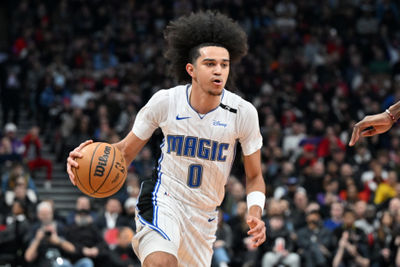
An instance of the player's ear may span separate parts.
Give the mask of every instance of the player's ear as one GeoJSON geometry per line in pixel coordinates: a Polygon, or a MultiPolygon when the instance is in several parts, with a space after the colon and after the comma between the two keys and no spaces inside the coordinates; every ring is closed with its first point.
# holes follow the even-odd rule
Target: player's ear
{"type": "Polygon", "coordinates": [[[186,66],[186,70],[189,75],[193,78],[195,78],[194,73],[194,65],[191,63],[187,63],[186,66]]]}

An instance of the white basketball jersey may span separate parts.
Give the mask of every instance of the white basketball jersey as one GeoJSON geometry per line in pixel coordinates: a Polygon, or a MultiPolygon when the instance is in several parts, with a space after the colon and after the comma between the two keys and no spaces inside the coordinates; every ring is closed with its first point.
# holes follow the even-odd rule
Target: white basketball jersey
{"type": "Polygon", "coordinates": [[[185,204],[200,207],[204,210],[212,210],[222,203],[224,195],[224,188],[234,160],[237,140],[241,144],[244,155],[249,155],[260,149],[262,145],[257,112],[253,105],[227,90],[223,90],[219,107],[205,114],[200,114],[191,107],[189,100],[191,85],[182,85],[166,90],[159,90],[138,113],[132,130],[134,134],[143,140],[150,138],[156,128],[160,127],[164,135],[158,169],[158,180],[168,191],[173,197],[185,204]]]}

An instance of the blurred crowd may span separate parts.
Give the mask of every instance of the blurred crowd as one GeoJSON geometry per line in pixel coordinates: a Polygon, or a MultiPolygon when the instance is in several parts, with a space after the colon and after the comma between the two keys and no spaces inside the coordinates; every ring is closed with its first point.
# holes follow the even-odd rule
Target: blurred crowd
{"type": "Polygon", "coordinates": [[[0,149],[0,166],[2,178],[1,201],[0,258],[17,252],[21,261],[43,267],[51,259],[61,266],[134,266],[138,263],[128,242],[134,232],[133,215],[140,182],[151,176],[162,136],[158,130],[131,167],[127,184],[115,197],[108,200],[103,209],[91,208],[88,198],[78,198],[75,212],[67,217],[58,216],[51,200],[41,199],[35,188],[33,175],[37,168],[46,167],[47,188],[51,188],[52,164],[64,164],[68,152],[87,139],[112,143],[118,141],[130,131],[137,112],[158,89],[171,87],[177,83],[167,75],[167,63],[163,57],[163,30],[171,19],[202,9],[216,9],[238,21],[249,35],[249,53],[239,65],[233,67],[237,76],[236,87],[228,88],[254,104],[258,110],[264,143],[262,150],[262,167],[268,195],[264,218],[267,226],[267,242],[258,249],[252,248],[247,235],[244,173],[240,155],[236,159],[226,189],[226,196],[220,208],[219,225],[212,266],[400,266],[400,128],[396,123],[388,133],[362,140],[353,148],[347,146],[353,124],[367,115],[381,112],[400,99],[400,3],[393,0],[245,0],[228,1],[174,0],[121,1],[111,0],[34,0],[8,1],[7,6],[10,47],[0,59],[2,123],[0,149]],[[36,126],[22,136],[15,135],[23,115],[36,126]],[[56,156],[55,163],[41,156],[42,140],[56,156]]]}

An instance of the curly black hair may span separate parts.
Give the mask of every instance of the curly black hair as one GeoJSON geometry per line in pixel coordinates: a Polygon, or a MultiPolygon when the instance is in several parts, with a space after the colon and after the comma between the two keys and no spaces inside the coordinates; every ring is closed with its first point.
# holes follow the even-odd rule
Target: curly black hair
{"type": "MultiPolygon", "coordinates": [[[[229,53],[231,63],[237,63],[242,57],[246,55],[248,49],[247,42],[247,36],[243,29],[234,21],[221,13],[213,11],[193,13],[187,16],[183,16],[169,23],[164,32],[164,36],[167,43],[167,48],[165,52],[166,59],[170,61],[169,73],[180,82],[191,82],[191,77],[186,71],[185,67],[187,63],[194,63],[196,59],[200,56],[199,49],[205,46],[218,46],[226,48],[229,53]]],[[[232,68],[226,86],[233,86],[232,68]]]]}

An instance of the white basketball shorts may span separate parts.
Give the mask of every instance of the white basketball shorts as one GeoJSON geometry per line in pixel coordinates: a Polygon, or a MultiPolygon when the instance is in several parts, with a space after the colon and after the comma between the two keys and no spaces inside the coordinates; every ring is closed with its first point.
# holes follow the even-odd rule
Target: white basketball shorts
{"type": "Polygon", "coordinates": [[[168,192],[162,184],[161,179],[155,180],[147,180],[142,183],[136,211],[136,233],[132,241],[133,247],[136,254],[142,263],[147,256],[154,252],[160,251],[172,254],[177,258],[179,267],[210,267],[213,251],[212,247],[216,238],[215,234],[217,229],[217,211],[207,212],[203,211],[197,207],[185,205],[177,200],[173,196],[173,192],[168,192]]]}

